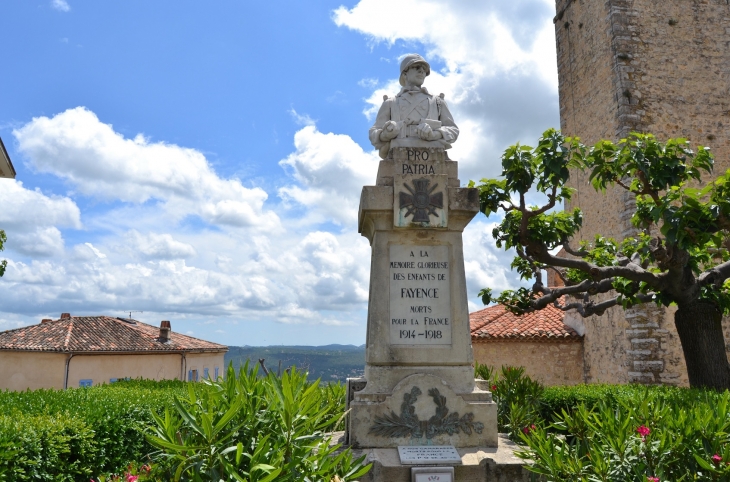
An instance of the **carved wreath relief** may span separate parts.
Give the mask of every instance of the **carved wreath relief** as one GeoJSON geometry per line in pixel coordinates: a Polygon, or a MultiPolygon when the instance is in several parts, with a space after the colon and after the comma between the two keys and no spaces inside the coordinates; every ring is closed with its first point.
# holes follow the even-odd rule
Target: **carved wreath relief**
{"type": "Polygon", "coordinates": [[[413,438],[421,438],[425,435],[428,440],[440,434],[452,435],[461,431],[468,435],[474,432],[481,434],[484,427],[483,423],[474,421],[474,414],[470,412],[460,417],[457,411],[449,414],[449,410],[446,406],[446,397],[440,394],[439,389],[433,388],[428,390],[428,395],[432,397],[436,407],[435,414],[426,421],[420,421],[415,411],[415,402],[422,393],[419,387],[414,386],[409,393],[405,393],[400,416],[393,412],[382,417],[376,417],[373,425],[368,432],[378,436],[395,438],[411,436],[413,438]]]}

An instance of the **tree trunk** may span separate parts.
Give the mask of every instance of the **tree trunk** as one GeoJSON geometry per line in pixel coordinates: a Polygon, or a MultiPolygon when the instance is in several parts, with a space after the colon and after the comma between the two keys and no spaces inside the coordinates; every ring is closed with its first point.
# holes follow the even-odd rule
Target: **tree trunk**
{"type": "Polygon", "coordinates": [[[721,323],[722,315],[715,306],[709,303],[696,302],[688,305],[680,306],[675,315],[675,323],[684,354],[691,387],[706,387],[721,390],[730,389],[730,366],[728,362],[721,323]]]}

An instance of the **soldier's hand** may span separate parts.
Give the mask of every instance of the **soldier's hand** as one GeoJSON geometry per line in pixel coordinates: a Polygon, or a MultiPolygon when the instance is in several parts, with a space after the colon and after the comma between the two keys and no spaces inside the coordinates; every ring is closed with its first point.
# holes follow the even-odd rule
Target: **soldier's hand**
{"type": "Polygon", "coordinates": [[[417,126],[416,130],[417,134],[421,139],[426,140],[432,140],[434,139],[433,135],[433,131],[430,125],[426,123],[422,123],[417,126]]]}
{"type": "Polygon", "coordinates": [[[430,125],[426,123],[422,123],[417,127],[416,131],[420,139],[431,141],[441,139],[443,138],[443,133],[439,130],[433,130],[430,125]]]}
{"type": "Polygon", "coordinates": [[[398,124],[394,121],[387,121],[384,125],[383,129],[380,134],[380,139],[385,142],[387,142],[397,137],[400,129],[398,124]]]}

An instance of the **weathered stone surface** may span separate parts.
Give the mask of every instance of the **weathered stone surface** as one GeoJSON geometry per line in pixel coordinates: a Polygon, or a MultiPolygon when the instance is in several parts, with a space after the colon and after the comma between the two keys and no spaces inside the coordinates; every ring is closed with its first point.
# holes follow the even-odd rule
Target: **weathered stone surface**
{"type": "Polygon", "coordinates": [[[504,365],[509,366],[524,366],[532,378],[538,380],[547,385],[570,385],[584,383],[583,346],[580,341],[568,342],[548,342],[541,340],[539,341],[499,341],[479,342],[473,343],[474,357],[481,363],[497,367],[504,365]],[[545,349],[549,346],[554,347],[555,351],[545,349]]]}
{"type": "Polygon", "coordinates": [[[448,246],[399,245],[390,245],[390,343],[394,345],[451,345],[452,333],[449,273],[448,246]]]}
{"type": "Polygon", "coordinates": [[[459,131],[444,99],[444,95],[434,96],[422,87],[425,77],[430,74],[430,66],[419,54],[408,54],[402,59],[400,77],[401,91],[394,97],[385,96],[384,101],[375,118],[375,122],[369,131],[369,139],[382,158],[388,158],[393,149],[406,148],[430,148],[449,149],[458,137],[459,131]]]}
{"type": "Polygon", "coordinates": [[[365,186],[362,191],[359,215],[359,232],[370,241],[372,251],[366,351],[365,386],[359,380],[349,403],[348,441],[361,447],[392,447],[409,443],[412,438],[453,445],[457,447],[497,444],[496,407],[489,392],[476,386],[473,373],[473,362],[463,256],[462,230],[479,210],[479,197],[476,189],[458,187],[457,163],[448,159],[443,149],[394,147],[380,164],[376,186],[365,186]],[[385,437],[382,421],[389,417],[398,424],[400,409],[404,402],[406,379],[411,385],[406,392],[418,400],[414,406],[423,424],[404,424],[416,431],[385,437]],[[458,418],[440,426],[434,418],[437,405],[433,400],[442,400],[449,413],[459,413],[458,418]],[[427,379],[428,383],[417,386],[410,382],[427,379]],[[421,425],[429,429],[419,433],[421,425]]]}
{"type": "MultiPolygon", "coordinates": [[[[385,230],[375,229],[372,235],[371,283],[368,316],[368,333],[366,353],[366,362],[370,365],[471,366],[473,360],[471,346],[461,232],[429,230],[395,230],[391,229],[385,230]],[[390,340],[391,329],[389,276],[390,272],[390,249],[391,245],[436,246],[446,247],[448,253],[448,279],[450,280],[449,295],[451,302],[452,342],[450,346],[440,346],[429,351],[411,346],[391,345],[390,340]]],[[[369,225],[377,226],[377,218],[369,225]]]]}
{"type": "MultiPolygon", "coordinates": [[[[610,2],[578,2],[570,0],[556,0],[555,25],[559,82],[561,129],[568,136],[580,136],[583,142],[591,144],[603,139],[619,140],[633,130],[654,133],[659,139],[686,137],[694,144],[710,146],[716,157],[715,174],[730,168],[730,31],[730,11],[726,0],[666,0],[658,10],[654,0],[614,0],[610,2]]],[[[586,319],[585,350],[588,381],[623,382],[636,379],[632,365],[633,357],[624,355],[631,348],[633,335],[624,333],[622,319],[631,321],[629,329],[652,328],[666,330],[661,338],[653,333],[641,338],[653,338],[651,359],[665,362],[661,378],[682,385],[688,385],[685,363],[673,320],[674,308],[660,309],[645,305],[625,313],[621,308],[614,308],[602,317],[586,319]],[[636,326],[637,317],[643,326],[636,326]]],[[[633,198],[617,187],[598,194],[590,186],[589,173],[571,172],[570,186],[578,189],[565,208],[580,207],[584,213],[582,230],[575,242],[592,239],[597,234],[619,238],[633,234],[636,230],[630,223],[630,213],[634,206],[633,198]]],[[[730,338],[730,319],[724,318],[723,325],[726,340],[730,338]]],[[[651,383],[648,376],[641,376],[651,383]]]]}
{"type": "MultiPolygon", "coordinates": [[[[524,466],[524,462],[513,454],[519,448],[504,435],[500,433],[498,447],[466,447],[457,449],[462,458],[460,465],[454,465],[455,475],[455,480],[459,482],[531,482],[531,473],[524,466]]],[[[402,465],[396,448],[374,448],[369,449],[354,449],[353,453],[356,458],[366,454],[366,461],[373,464],[371,471],[360,479],[360,482],[411,482],[411,467],[402,465]]]]}
{"type": "Polygon", "coordinates": [[[446,228],[448,224],[448,187],[447,176],[443,174],[433,174],[434,170],[429,168],[431,163],[424,163],[415,165],[417,173],[428,172],[428,175],[418,174],[394,174],[394,227],[423,228],[446,228]]]}
{"type": "Polygon", "coordinates": [[[467,402],[440,378],[429,374],[414,374],[402,380],[381,403],[363,401],[357,392],[351,405],[349,440],[354,447],[394,447],[413,444],[452,445],[459,447],[470,446],[497,446],[496,424],[497,408],[489,392],[483,392],[484,401],[467,402]]]}

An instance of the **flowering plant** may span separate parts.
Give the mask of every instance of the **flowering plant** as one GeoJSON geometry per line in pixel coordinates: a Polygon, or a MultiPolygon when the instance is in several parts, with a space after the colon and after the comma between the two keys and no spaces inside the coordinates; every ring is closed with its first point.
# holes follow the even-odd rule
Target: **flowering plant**
{"type": "Polygon", "coordinates": [[[123,475],[113,473],[99,476],[100,477],[90,479],[90,482],[142,482],[155,480],[152,477],[152,468],[149,464],[144,464],[137,467],[136,464],[129,464],[123,475]]]}
{"type": "Polygon", "coordinates": [[[730,481],[730,449],[730,392],[719,393],[694,390],[678,390],[667,397],[667,392],[647,388],[638,397],[626,400],[612,400],[609,396],[591,407],[581,404],[553,416],[553,422],[547,427],[521,431],[518,436],[526,448],[517,455],[533,463],[525,466],[529,470],[543,475],[548,482],[571,480],[588,480],[640,482],[656,482],[686,480],[703,481],[730,481]]]}

